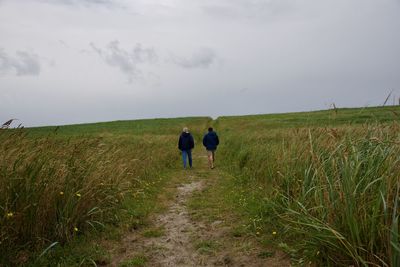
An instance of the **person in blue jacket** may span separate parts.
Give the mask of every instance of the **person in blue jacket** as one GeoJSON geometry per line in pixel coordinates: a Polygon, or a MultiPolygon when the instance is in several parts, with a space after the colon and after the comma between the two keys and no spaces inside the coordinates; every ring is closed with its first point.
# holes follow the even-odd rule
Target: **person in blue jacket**
{"type": "Polygon", "coordinates": [[[203,144],[205,147],[207,151],[207,153],[209,166],[212,170],[214,168],[215,154],[216,149],[219,144],[219,139],[217,133],[215,132],[214,131],[212,127],[209,127],[208,129],[208,133],[204,135],[203,140],[203,144]]]}
{"type": "Polygon", "coordinates": [[[186,168],[187,162],[187,157],[189,160],[189,165],[191,169],[192,167],[192,156],[191,151],[194,147],[194,141],[193,136],[189,133],[189,129],[185,126],[182,133],[179,138],[178,146],[179,150],[181,150],[182,153],[183,167],[186,168]]]}

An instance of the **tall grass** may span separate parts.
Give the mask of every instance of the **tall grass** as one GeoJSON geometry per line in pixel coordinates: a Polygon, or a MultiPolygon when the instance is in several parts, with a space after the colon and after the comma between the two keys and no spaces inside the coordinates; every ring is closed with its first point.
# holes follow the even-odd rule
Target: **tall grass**
{"type": "MultiPolygon", "coordinates": [[[[95,229],[100,229],[109,224],[118,224],[129,205],[134,204],[137,198],[141,197],[160,181],[160,176],[167,170],[176,166],[178,162],[177,139],[182,127],[187,125],[196,129],[204,128],[208,118],[201,118],[184,124],[179,120],[162,121],[164,126],[143,121],[133,131],[128,127],[122,130],[116,124],[97,133],[93,128],[90,135],[83,135],[84,129],[79,129],[78,134],[73,133],[73,127],[69,126],[67,134],[54,133],[49,129],[32,129],[0,130],[0,265],[20,265],[37,260],[38,255],[47,253],[54,246],[62,245],[95,229]]],[[[131,216],[136,216],[135,211],[131,211],[131,216]]]]}
{"type": "Polygon", "coordinates": [[[398,257],[399,253],[398,222],[399,209],[397,205],[400,167],[398,156],[400,151],[398,146],[390,135],[391,129],[384,134],[379,126],[378,129],[366,129],[365,133],[356,137],[348,133],[338,140],[331,140],[325,137],[319,137],[318,142],[314,142],[312,132],[309,133],[310,140],[308,152],[299,159],[307,163],[304,173],[300,176],[295,175],[291,172],[284,172],[279,190],[275,199],[279,216],[291,232],[295,232],[302,236],[297,245],[307,259],[312,259],[321,265],[346,266],[350,265],[363,266],[399,266],[398,257]]]}
{"type": "MultiPolygon", "coordinates": [[[[344,125],[335,127],[283,128],[262,128],[248,128],[236,132],[224,130],[221,135],[227,141],[221,148],[222,157],[228,162],[226,169],[235,175],[238,188],[244,188],[244,207],[251,218],[260,218],[259,227],[268,229],[272,220],[280,234],[297,252],[294,256],[299,263],[313,262],[320,266],[400,266],[399,258],[400,252],[399,233],[399,202],[400,155],[399,125],[395,123],[370,123],[359,125],[344,125]]],[[[219,121],[220,130],[229,128],[233,120],[219,121]]],[[[258,125],[254,118],[251,124],[258,125]]]]}

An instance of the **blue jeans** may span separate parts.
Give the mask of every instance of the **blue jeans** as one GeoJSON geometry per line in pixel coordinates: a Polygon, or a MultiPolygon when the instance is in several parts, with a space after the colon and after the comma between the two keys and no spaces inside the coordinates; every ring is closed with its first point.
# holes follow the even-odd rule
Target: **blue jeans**
{"type": "Polygon", "coordinates": [[[192,157],[191,150],[182,150],[182,155],[183,165],[185,169],[186,167],[187,161],[187,157],[189,160],[189,166],[192,167],[192,157]]]}

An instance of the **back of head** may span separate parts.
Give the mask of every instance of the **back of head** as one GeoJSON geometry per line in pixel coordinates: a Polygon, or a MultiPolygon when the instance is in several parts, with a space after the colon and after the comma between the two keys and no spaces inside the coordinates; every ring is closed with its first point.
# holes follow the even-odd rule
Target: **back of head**
{"type": "Polygon", "coordinates": [[[208,132],[212,132],[213,130],[212,126],[211,128],[210,126],[208,129],[208,132]]]}
{"type": "Polygon", "coordinates": [[[189,129],[186,127],[184,127],[183,130],[184,133],[189,133],[189,129]]]}

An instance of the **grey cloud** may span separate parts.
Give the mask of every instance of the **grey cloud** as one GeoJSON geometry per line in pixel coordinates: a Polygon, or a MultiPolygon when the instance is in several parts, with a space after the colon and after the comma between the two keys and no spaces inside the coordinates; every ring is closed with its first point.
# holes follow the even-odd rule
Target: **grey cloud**
{"type": "Polygon", "coordinates": [[[62,46],[68,48],[70,47],[66,42],[62,40],[58,40],[58,43],[62,46]]]}
{"type": "Polygon", "coordinates": [[[297,111],[323,108],[332,102],[341,107],[362,106],[368,103],[381,105],[392,88],[394,96],[400,96],[400,34],[399,0],[326,0],[206,0],[184,1],[118,0],[101,2],[81,0],[0,0],[0,47],[5,48],[0,53],[0,123],[12,118],[19,118],[26,126],[156,117],[246,114],[297,111]],[[42,72],[38,76],[16,76],[17,70],[9,61],[21,60],[15,50],[38,53],[42,72]],[[149,56],[147,44],[153,44],[159,58],[157,64],[151,64],[157,57],[149,56]],[[47,58],[55,58],[57,66],[49,70],[47,58]],[[115,3],[125,5],[126,9],[108,8],[115,3]],[[206,52],[194,52],[203,46],[213,48],[206,52]],[[135,50],[135,43],[142,42],[135,50]]]}
{"type": "Polygon", "coordinates": [[[21,51],[17,51],[14,56],[8,55],[4,50],[0,48],[0,73],[5,73],[15,71],[17,76],[32,75],[39,75],[41,68],[39,59],[38,55],[32,53],[21,51]]]}
{"type": "Polygon", "coordinates": [[[116,67],[125,74],[128,75],[130,82],[134,78],[139,76],[141,72],[138,67],[138,65],[146,63],[153,63],[157,61],[157,56],[155,50],[152,48],[143,48],[141,44],[136,44],[134,48],[129,51],[124,49],[120,48],[119,41],[116,40],[109,43],[105,49],[101,49],[97,47],[92,42],[90,45],[93,50],[103,59],[105,63],[113,67],[116,67]]]}
{"type": "Polygon", "coordinates": [[[119,7],[120,5],[121,4],[117,1],[113,0],[35,0],[38,1],[43,2],[51,4],[57,4],[75,6],[95,6],[114,7],[119,7]]]}
{"type": "Polygon", "coordinates": [[[258,18],[269,19],[273,17],[287,13],[296,9],[296,2],[289,0],[232,0],[228,1],[222,1],[217,3],[207,4],[203,6],[203,10],[205,14],[216,17],[221,18],[258,18]]]}
{"type": "Polygon", "coordinates": [[[216,55],[214,51],[212,49],[208,48],[203,48],[193,53],[191,57],[182,57],[175,55],[171,55],[171,61],[177,65],[183,68],[189,69],[200,68],[207,68],[214,63],[216,59],[216,55]]]}

